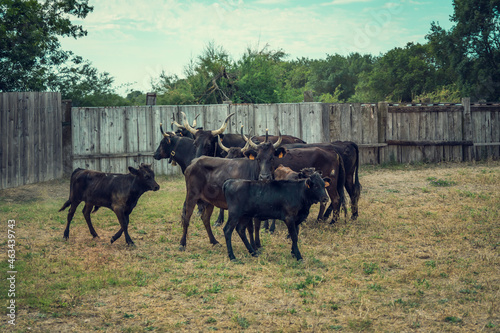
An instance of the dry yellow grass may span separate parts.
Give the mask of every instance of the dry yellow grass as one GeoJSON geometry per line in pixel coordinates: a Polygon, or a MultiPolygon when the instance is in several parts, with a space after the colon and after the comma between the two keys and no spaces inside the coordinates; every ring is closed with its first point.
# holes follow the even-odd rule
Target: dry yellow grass
{"type": "MultiPolygon", "coordinates": [[[[210,331],[297,332],[339,331],[346,332],[496,332],[500,329],[499,282],[500,161],[475,164],[447,164],[383,168],[363,166],[360,175],[363,188],[360,204],[360,218],[356,221],[342,221],[334,226],[312,222],[317,210],[301,228],[299,246],[305,261],[297,262],[291,255],[284,225],[280,222],[274,235],[262,234],[264,249],[258,258],[250,257],[236,233],[233,240],[234,252],[240,263],[229,262],[221,228],[214,228],[215,235],[222,245],[211,247],[198,215],[192,218],[186,252],[177,250],[181,234],[180,215],[185,192],[183,179],[159,179],[161,191],[144,195],[131,216],[131,236],[138,246],[128,248],[123,238],[111,245],[108,240],[119,229],[116,217],[106,208],[92,215],[95,228],[101,238],[93,241],[79,208],[72,225],[69,242],[62,241],[66,213],[56,212],[68,197],[69,182],[64,180],[0,191],[0,214],[6,236],[6,220],[16,219],[16,303],[18,307],[15,327],[10,327],[4,318],[0,328],[23,332],[81,332],[98,331],[121,332],[206,332],[210,331]]],[[[8,299],[4,283],[0,296],[6,305],[8,299]]],[[[2,253],[8,253],[5,236],[1,244],[2,253]]],[[[4,259],[0,267],[5,275],[8,269],[4,259]]]]}

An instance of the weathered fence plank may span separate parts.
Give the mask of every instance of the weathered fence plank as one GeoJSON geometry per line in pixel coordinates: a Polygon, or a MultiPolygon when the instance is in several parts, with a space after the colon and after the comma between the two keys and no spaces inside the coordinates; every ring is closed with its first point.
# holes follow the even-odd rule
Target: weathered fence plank
{"type": "Polygon", "coordinates": [[[61,97],[60,93],[16,92],[10,93],[0,93],[0,133],[2,133],[0,141],[1,145],[0,150],[0,189],[19,186],[62,177],[62,154],[61,97]]]}

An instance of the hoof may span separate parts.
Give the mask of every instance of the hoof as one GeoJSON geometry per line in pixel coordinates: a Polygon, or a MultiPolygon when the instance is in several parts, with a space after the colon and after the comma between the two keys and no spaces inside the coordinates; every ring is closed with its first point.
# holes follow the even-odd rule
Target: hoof
{"type": "Polygon", "coordinates": [[[254,252],[250,254],[252,255],[250,256],[254,257],[258,257],[260,255],[256,252],[254,252]]]}
{"type": "Polygon", "coordinates": [[[113,244],[115,240],[113,237],[110,239],[110,243],[113,244]]]}
{"type": "Polygon", "coordinates": [[[213,247],[221,247],[222,245],[218,242],[214,243],[213,242],[213,247]]]}
{"type": "Polygon", "coordinates": [[[93,236],[94,240],[96,238],[101,238],[97,235],[93,236]]]}
{"type": "Polygon", "coordinates": [[[133,242],[129,243],[127,243],[127,246],[130,247],[136,247],[135,243],[133,242]]]}
{"type": "Polygon", "coordinates": [[[66,241],[70,238],[65,236],[64,236],[63,239],[65,241],[66,241]]]}
{"type": "Polygon", "coordinates": [[[186,249],[186,247],[181,245],[179,247],[179,251],[180,251],[184,252],[186,249]]]}

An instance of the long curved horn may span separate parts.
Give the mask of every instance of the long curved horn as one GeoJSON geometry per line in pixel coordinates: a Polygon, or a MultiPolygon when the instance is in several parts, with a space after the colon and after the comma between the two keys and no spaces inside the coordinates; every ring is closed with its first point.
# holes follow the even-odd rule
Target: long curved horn
{"type": "Polygon", "coordinates": [[[276,149],[281,145],[282,139],[280,131],[279,132],[279,137],[276,143],[274,144],[273,145],[274,149],[276,149]]]}
{"type": "Polygon", "coordinates": [[[171,122],[171,124],[172,124],[179,128],[185,128],[185,127],[174,120],[174,121],[171,122]]]}
{"type": "Polygon", "coordinates": [[[257,144],[253,143],[253,142],[250,138],[250,141],[243,133],[243,124],[241,127],[241,134],[242,138],[246,141],[246,143],[245,147],[247,147],[248,150],[248,148],[247,146],[250,145],[253,149],[257,149],[258,148],[257,144]]]}
{"type": "Polygon", "coordinates": [[[160,123],[160,128],[161,132],[164,137],[168,137],[168,134],[165,133],[162,126],[162,123],[160,123]]]}
{"type": "Polygon", "coordinates": [[[229,118],[235,114],[234,112],[227,116],[222,126],[217,130],[210,131],[212,132],[210,133],[214,136],[222,134],[226,128],[228,124],[229,118]]]}
{"type": "Polygon", "coordinates": [[[218,143],[221,149],[222,149],[226,152],[229,153],[229,148],[225,147],[222,143],[220,137],[221,136],[217,136],[218,140],[218,143]]]}
{"type": "Polygon", "coordinates": [[[197,114],[199,115],[195,115],[197,116],[194,118],[192,127],[195,128],[196,128],[197,122],[197,120],[196,120],[199,116],[201,114],[197,114]]]}
{"type": "Polygon", "coordinates": [[[181,112],[181,113],[183,116],[183,122],[184,126],[188,131],[194,135],[197,133],[197,130],[191,127],[187,121],[187,118],[184,112],[181,112]]]}
{"type": "Polygon", "coordinates": [[[245,146],[241,149],[241,153],[243,153],[247,151],[250,145],[251,141],[252,140],[247,140],[245,146]]]}

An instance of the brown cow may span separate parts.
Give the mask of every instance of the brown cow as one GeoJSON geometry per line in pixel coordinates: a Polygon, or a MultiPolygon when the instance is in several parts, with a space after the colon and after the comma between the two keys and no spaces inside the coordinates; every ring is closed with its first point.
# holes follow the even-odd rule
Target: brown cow
{"type": "Polygon", "coordinates": [[[160,187],[154,179],[155,175],[150,165],[143,164],[137,169],[129,167],[130,174],[124,174],[106,173],[78,168],[72,173],[70,185],[70,196],[59,211],[62,211],[71,205],[67,218],[67,224],[64,233],[64,239],[68,240],[70,224],[76,210],[79,204],[84,201],[85,205],[82,211],[89,228],[90,232],[94,238],[99,237],[93,227],[90,216],[91,211],[95,207],[94,212],[101,207],[106,207],[114,211],[120,223],[121,228],[111,239],[111,243],[115,242],[124,232],[126,242],[129,246],[134,244],[128,233],[129,216],[136,205],[141,195],[147,191],[157,191],[160,187]]]}

